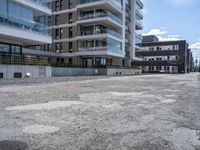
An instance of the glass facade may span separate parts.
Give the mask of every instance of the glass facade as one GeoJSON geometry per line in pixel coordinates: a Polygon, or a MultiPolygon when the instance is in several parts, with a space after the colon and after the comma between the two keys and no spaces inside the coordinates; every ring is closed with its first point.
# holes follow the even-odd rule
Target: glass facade
{"type": "Polygon", "coordinates": [[[21,62],[22,47],[18,45],[4,43],[0,43],[0,63],[6,64],[15,63],[21,62]]]}
{"type": "Polygon", "coordinates": [[[41,14],[41,13],[30,9],[17,4],[9,1],[7,0],[1,0],[0,3],[0,23],[6,25],[30,31],[35,32],[46,35],[50,35],[50,29],[48,26],[48,16],[45,14],[41,14]]]}

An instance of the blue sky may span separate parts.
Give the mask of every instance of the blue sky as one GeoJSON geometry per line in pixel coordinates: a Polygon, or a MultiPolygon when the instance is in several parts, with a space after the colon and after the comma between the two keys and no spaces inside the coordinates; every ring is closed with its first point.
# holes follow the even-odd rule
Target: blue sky
{"type": "Polygon", "coordinates": [[[200,61],[200,0],[142,0],[144,4],[144,28],[143,32],[145,36],[146,35],[154,34],[158,36],[160,40],[175,40],[184,39],[188,40],[188,41],[193,52],[194,57],[199,59],[200,61]]]}

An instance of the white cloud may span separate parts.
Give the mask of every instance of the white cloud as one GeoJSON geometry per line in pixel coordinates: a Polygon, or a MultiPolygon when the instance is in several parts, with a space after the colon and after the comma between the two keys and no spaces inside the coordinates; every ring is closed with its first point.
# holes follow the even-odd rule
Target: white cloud
{"type": "Polygon", "coordinates": [[[158,37],[160,41],[173,41],[176,40],[174,41],[181,40],[180,36],[178,34],[172,35],[167,35],[167,31],[163,29],[157,28],[155,29],[153,29],[148,32],[143,34],[143,36],[150,35],[154,35],[158,37]]]}
{"type": "Polygon", "coordinates": [[[200,40],[196,42],[191,44],[190,47],[192,49],[199,49],[200,51],[200,40]]]}
{"type": "Polygon", "coordinates": [[[154,35],[159,36],[167,33],[167,31],[163,30],[162,32],[162,30],[158,28],[159,29],[153,29],[148,32],[143,34],[144,36],[149,35],[154,35]]]}

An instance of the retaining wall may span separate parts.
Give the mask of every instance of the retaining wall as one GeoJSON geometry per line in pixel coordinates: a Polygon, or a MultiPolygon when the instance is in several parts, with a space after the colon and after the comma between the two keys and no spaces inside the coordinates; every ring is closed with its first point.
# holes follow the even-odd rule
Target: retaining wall
{"type": "Polygon", "coordinates": [[[30,78],[39,78],[52,77],[52,72],[51,67],[45,66],[37,66],[21,65],[0,65],[0,72],[1,76],[3,73],[3,78],[6,79],[10,79],[14,78],[14,74],[19,73],[17,74],[21,74],[21,78],[25,78],[26,77],[26,73],[30,73],[30,78]]]}
{"type": "Polygon", "coordinates": [[[27,73],[30,73],[30,78],[42,78],[56,76],[83,76],[102,75],[107,75],[111,76],[116,75],[134,75],[141,74],[142,70],[138,69],[129,69],[101,68],[73,68],[59,67],[39,66],[18,65],[17,65],[0,65],[0,77],[1,79],[2,74],[4,79],[10,79],[15,78],[16,73],[22,77],[19,78],[25,78],[27,73]]]}

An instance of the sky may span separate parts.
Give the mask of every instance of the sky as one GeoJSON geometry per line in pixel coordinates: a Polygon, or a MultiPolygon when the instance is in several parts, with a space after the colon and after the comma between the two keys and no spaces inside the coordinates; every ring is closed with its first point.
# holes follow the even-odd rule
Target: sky
{"type": "Polygon", "coordinates": [[[142,0],[144,4],[144,17],[143,24],[144,26],[143,35],[153,35],[151,34],[158,36],[159,39],[163,41],[172,40],[183,40],[181,39],[187,40],[190,45],[191,50],[192,49],[195,60],[197,57],[200,62],[200,0],[142,0]]]}

